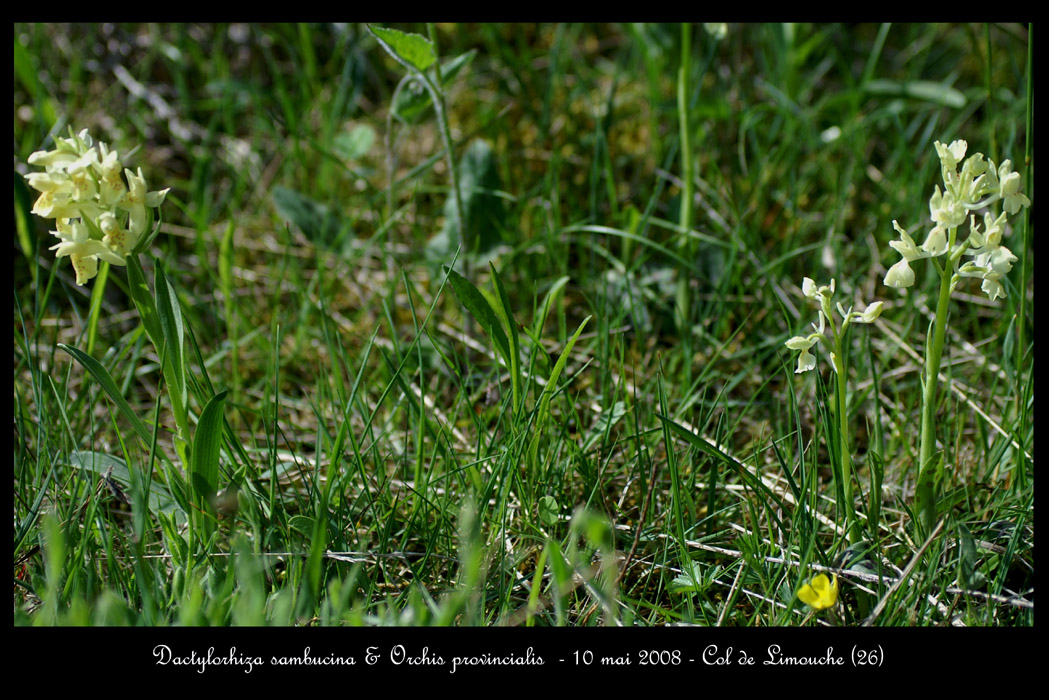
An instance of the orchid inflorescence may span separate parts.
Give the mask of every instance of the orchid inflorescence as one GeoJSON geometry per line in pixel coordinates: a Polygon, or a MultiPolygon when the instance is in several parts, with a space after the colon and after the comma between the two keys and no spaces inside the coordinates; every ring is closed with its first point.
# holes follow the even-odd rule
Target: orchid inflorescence
{"type": "Polygon", "coordinates": [[[940,161],[944,190],[937,185],[928,203],[933,227],[919,247],[908,232],[894,220],[892,224],[901,237],[889,244],[904,257],[888,269],[884,281],[887,286],[905,288],[915,284],[915,274],[909,265],[918,260],[930,258],[940,278],[935,313],[930,323],[925,350],[916,504],[922,533],[933,532],[939,515],[937,491],[944,463],[942,456],[938,459],[936,432],[937,381],[946,342],[950,299],[957,284],[965,277],[982,278],[982,289],[992,301],[1007,296],[1002,281],[1018,258],[1000,242],[1007,233],[1007,217],[1031,205],[1030,199],[1020,191],[1021,177],[1013,169],[1010,159],[997,166],[978,152],[965,159],[967,142],[956,139],[947,146],[937,140],[935,147],[940,161]],[[964,240],[958,240],[958,230],[969,220],[969,234],[964,240]],[[996,215],[995,207],[1000,201],[1003,211],[996,215]],[[973,258],[962,264],[963,255],[973,258]],[[982,209],[982,225],[977,215],[982,209]]]}
{"type": "Polygon", "coordinates": [[[97,275],[99,259],[117,265],[125,265],[127,256],[149,241],[143,237],[152,224],[152,209],[161,205],[168,190],[149,192],[141,168],[135,172],[124,168],[118,153],[102,142],[95,143],[86,129],[74,134],[71,128],[69,138],[56,137],[54,150],[33,152],[28,159],[29,164],[45,168],[43,172],[34,172],[25,176],[30,186],[42,193],[32,208],[32,213],[56,220],[56,230],[51,233],[61,241],[49,249],[56,251],[56,257],[70,256],[76,274],[76,283],[81,286],[97,275]]]}
{"type": "Polygon", "coordinates": [[[915,275],[909,264],[921,259],[936,258],[947,254],[950,267],[952,289],[964,277],[982,278],[982,289],[991,300],[1007,296],[1000,281],[1011,269],[1017,257],[1000,242],[1006,231],[1007,217],[1030,205],[1030,201],[1020,190],[1020,175],[1012,170],[1012,161],[1006,160],[996,167],[994,161],[985,161],[982,153],[975,153],[965,160],[960,174],[957,169],[967,150],[967,142],[955,139],[948,147],[937,141],[935,145],[941,164],[944,192],[937,186],[929,201],[930,213],[934,226],[919,247],[908,232],[894,220],[892,224],[901,237],[889,244],[904,257],[889,269],[884,279],[886,286],[902,288],[914,285],[915,275]],[[996,216],[989,210],[982,214],[982,231],[977,216],[969,212],[985,209],[999,201],[1003,203],[1003,212],[996,216]],[[969,218],[969,237],[961,243],[956,242],[958,228],[969,218]],[[958,266],[963,255],[972,256],[972,260],[958,266]]]}
{"type": "Polygon", "coordinates": [[[842,318],[841,329],[835,329],[831,303],[835,290],[835,281],[831,280],[830,285],[818,286],[811,278],[803,278],[802,292],[808,298],[818,302],[818,324],[812,324],[814,332],[804,336],[794,336],[784,343],[789,349],[801,351],[795,373],[801,373],[814,369],[816,364],[815,356],[809,351],[817,342],[822,342],[830,348],[830,356],[833,369],[838,370],[837,342],[845,333],[851,323],[871,323],[879,317],[884,303],[879,300],[869,305],[861,312],[853,311],[851,306],[847,311],[839,301],[837,309],[842,318]],[[831,322],[831,337],[826,334],[828,318],[831,322]]]}
{"type": "Polygon", "coordinates": [[[850,539],[855,543],[861,536],[852,501],[851,458],[848,443],[846,370],[844,352],[844,340],[851,323],[872,324],[882,312],[883,302],[877,301],[865,306],[864,311],[854,311],[852,307],[846,309],[840,302],[835,305],[841,318],[840,327],[836,324],[832,302],[836,286],[833,279],[829,285],[818,286],[812,279],[805,277],[802,284],[802,294],[818,304],[818,324],[812,324],[814,332],[804,336],[794,336],[784,343],[789,349],[801,351],[795,373],[799,374],[816,368],[816,358],[809,350],[815,345],[822,342],[829,350],[829,356],[835,375],[835,392],[838,421],[838,452],[835,475],[842,485],[842,506],[845,512],[845,520],[850,539]]]}

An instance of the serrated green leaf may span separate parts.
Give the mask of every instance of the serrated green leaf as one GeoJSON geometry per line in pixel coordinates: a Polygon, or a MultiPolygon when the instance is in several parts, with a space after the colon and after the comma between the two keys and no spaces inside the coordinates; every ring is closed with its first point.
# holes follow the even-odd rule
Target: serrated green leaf
{"type": "Polygon", "coordinates": [[[679,574],[669,583],[669,592],[678,594],[685,593],[694,593],[703,592],[707,588],[698,563],[692,563],[692,570],[691,574],[683,572],[679,574]]]}
{"type": "Polygon", "coordinates": [[[394,29],[368,26],[369,31],[378,39],[383,48],[401,62],[406,63],[416,70],[424,71],[436,61],[436,56],[432,43],[424,37],[418,34],[402,32],[394,29]]]}

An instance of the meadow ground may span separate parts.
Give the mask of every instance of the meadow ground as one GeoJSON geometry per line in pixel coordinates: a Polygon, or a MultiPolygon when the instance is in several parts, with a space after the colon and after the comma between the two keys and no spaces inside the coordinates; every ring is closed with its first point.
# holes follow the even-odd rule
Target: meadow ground
{"type": "Polygon", "coordinates": [[[1001,232],[1014,257],[995,296],[963,277],[948,302],[943,358],[930,409],[934,518],[924,522],[918,480],[927,334],[938,307],[938,258],[912,260],[916,282],[900,290],[884,283],[899,256],[894,219],[921,243],[932,226],[929,199],[942,174],[935,143],[962,140],[997,164],[1009,158],[1033,202],[1028,25],[943,25],[399,24],[404,34],[354,24],[14,25],[14,622],[18,625],[144,625],[781,626],[1032,626],[1033,622],[1033,208],[1020,208],[1001,232]],[[127,265],[100,263],[97,276],[81,286],[68,257],[55,258],[54,220],[35,216],[30,157],[73,128],[109,145],[156,190],[167,188],[156,237],[127,265]],[[817,343],[814,370],[795,374],[800,354],[784,344],[822,318],[802,280],[834,286],[841,315],[883,301],[878,318],[855,320],[833,355],[817,343]]]}

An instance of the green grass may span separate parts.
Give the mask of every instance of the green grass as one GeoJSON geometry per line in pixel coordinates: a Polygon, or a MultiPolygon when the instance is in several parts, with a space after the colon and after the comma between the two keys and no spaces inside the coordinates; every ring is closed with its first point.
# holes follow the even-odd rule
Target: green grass
{"type": "MultiPolygon", "coordinates": [[[[962,139],[997,162],[1011,157],[1029,195],[1028,31],[1023,25],[732,25],[720,43],[694,24],[686,104],[679,103],[680,25],[436,25],[440,62],[476,52],[442,87],[472,250],[461,251],[450,279],[459,219],[440,127],[431,108],[399,102],[422,92],[400,84],[405,72],[361,25],[15,25],[14,493],[15,624],[242,625],[798,625],[1033,626],[1033,232],[1020,223],[1006,242],[1018,257],[1003,300],[988,303],[976,284],[962,283],[953,300],[936,433],[949,466],[942,494],[943,530],[928,546],[916,535],[914,503],[923,344],[937,289],[931,281],[900,293],[881,284],[894,255],[892,220],[924,224],[939,168],[932,142],[962,139]],[[189,423],[195,428],[210,400],[224,392],[218,481],[228,496],[222,518],[189,532],[166,375],[134,308],[125,269],[112,267],[103,291],[76,286],[70,264],[53,258],[47,222],[32,215],[26,159],[71,125],[113,145],[158,188],[171,187],[153,249],[183,309],[189,423]],[[885,300],[882,318],[849,334],[848,418],[862,546],[849,548],[831,474],[838,426],[829,364],[798,376],[783,342],[814,320],[799,287],[805,277],[838,283],[839,299],[885,300]],[[840,604],[815,616],[795,596],[802,583],[824,569],[839,573],[840,604]],[[87,353],[113,380],[111,393],[59,344],[87,353]],[[690,187],[682,187],[681,116],[688,120],[690,187]],[[694,192],[694,206],[681,226],[681,191],[694,192]],[[492,327],[500,327],[517,363],[505,358],[492,327]],[[126,503],[101,478],[108,468],[126,503]]],[[[397,28],[430,37],[424,24],[397,28]]]]}

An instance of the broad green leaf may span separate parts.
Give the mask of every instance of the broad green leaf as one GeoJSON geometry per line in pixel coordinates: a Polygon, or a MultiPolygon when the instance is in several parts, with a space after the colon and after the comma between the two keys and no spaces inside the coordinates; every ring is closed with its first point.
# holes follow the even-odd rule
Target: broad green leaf
{"type": "Polygon", "coordinates": [[[60,343],[59,347],[76,359],[96,380],[114,403],[119,411],[129,422],[137,434],[147,445],[151,444],[152,435],[144,422],[140,419],[121,394],[113,379],[103,365],[96,360],[79,349],[60,343]]]}
{"type": "Polygon", "coordinates": [[[147,284],[141,264],[137,256],[132,255],[127,257],[127,273],[130,293],[148,337],[159,355],[164,345],[163,334],[154,299],[147,284]]]}
{"type": "Polygon", "coordinates": [[[38,485],[35,499],[16,529],[14,535],[14,554],[17,556],[21,550],[23,544],[26,540],[32,526],[37,520],[43,501],[49,493],[49,488],[59,465],[59,460],[55,459],[42,483],[38,485]]]}
{"type": "Polygon", "coordinates": [[[110,266],[109,262],[103,262],[98,268],[97,274],[92,285],[92,291],[88,319],[88,337],[86,351],[93,356],[101,312],[101,306],[106,290],[110,266]]]}
{"type": "Polygon", "coordinates": [[[1016,370],[1014,365],[1017,335],[1017,318],[1014,314],[1010,319],[1009,325],[1005,333],[1002,347],[1003,367],[1009,377],[1015,381],[1016,377],[1016,370]]]}
{"type": "Polygon", "coordinates": [[[378,39],[383,48],[401,62],[406,64],[418,71],[424,71],[435,62],[436,56],[433,46],[429,40],[418,34],[402,32],[394,29],[368,26],[369,31],[378,39]]]}
{"type": "Polygon", "coordinates": [[[326,503],[322,511],[318,509],[318,517],[314,520],[309,552],[305,566],[307,580],[314,596],[319,596],[323,580],[323,561],[328,542],[328,511],[326,503]]]}
{"type": "Polygon", "coordinates": [[[882,485],[884,477],[884,463],[880,455],[875,450],[870,450],[867,455],[867,459],[871,481],[868,505],[868,522],[872,524],[875,530],[880,520],[880,513],[882,494],[882,485]]]}
{"type": "Polygon", "coordinates": [[[510,348],[508,339],[495,312],[482,294],[471,282],[451,268],[446,268],[449,276],[449,281],[459,301],[482,327],[495,344],[495,348],[503,358],[509,368],[511,365],[510,348]]]}
{"type": "Polygon", "coordinates": [[[165,375],[168,385],[167,389],[179,428],[188,425],[187,412],[188,393],[187,389],[184,356],[184,340],[185,336],[180,304],[173,288],[167,280],[162,265],[158,262],[155,266],[155,276],[154,285],[157,304],[156,309],[164,341],[163,350],[165,361],[165,375]]]}
{"type": "Polygon", "coordinates": [[[538,607],[538,600],[547,560],[549,548],[545,546],[539,556],[535,567],[535,571],[532,579],[533,583],[529,597],[528,608],[529,614],[525,626],[530,627],[534,626],[534,615],[538,607]]]}
{"type": "Polygon", "coordinates": [[[610,523],[605,515],[582,506],[577,506],[572,518],[571,528],[573,532],[583,534],[587,544],[593,549],[608,553],[612,552],[614,547],[614,534],[610,523]]]}
{"type": "Polygon", "coordinates": [[[568,358],[576,342],[592,316],[587,316],[580,324],[575,332],[566,345],[549,376],[547,385],[542,395],[540,407],[540,421],[544,413],[548,413],[548,409],[550,401],[555,391],[559,377],[565,366],[568,358]]]}
{"type": "Polygon", "coordinates": [[[442,84],[446,85],[458,75],[464,67],[468,65],[477,54],[477,49],[472,49],[456,57],[441,62],[441,76],[442,84]]]}
{"type": "Polygon", "coordinates": [[[211,510],[211,500],[218,489],[219,459],[223,433],[223,410],[227,391],[223,391],[210,399],[202,412],[196,428],[191,459],[191,481],[199,505],[211,510]]]}
{"type": "Polygon", "coordinates": [[[314,529],[315,519],[307,515],[295,515],[290,518],[287,525],[293,530],[306,537],[311,537],[314,529]]]}
{"type": "Polygon", "coordinates": [[[445,221],[443,229],[430,240],[426,249],[427,259],[440,261],[447,260],[462,243],[465,254],[475,259],[492,253],[496,247],[504,242],[500,232],[506,229],[506,210],[496,154],[490,143],[482,139],[476,139],[471,142],[462,158],[457,164],[458,176],[466,234],[464,239],[460,239],[459,215],[452,195],[446,199],[444,211],[445,221]],[[468,242],[471,249],[465,248],[468,242]]]}
{"type": "MultiPolygon", "coordinates": [[[[70,454],[70,463],[83,470],[91,472],[97,476],[101,476],[107,469],[112,468],[111,478],[123,485],[128,496],[133,498],[131,491],[131,476],[129,468],[123,459],[103,453],[91,451],[77,451],[70,454]]],[[[150,491],[148,501],[148,510],[155,514],[161,512],[172,513],[178,509],[177,503],[171,493],[163,483],[155,479],[150,482],[150,491]]]]}
{"type": "Polygon", "coordinates": [[[565,598],[575,587],[573,583],[573,571],[556,540],[547,539],[545,551],[549,552],[549,560],[551,575],[551,581],[550,588],[554,603],[555,612],[558,626],[565,624],[567,609],[565,598]]]}

